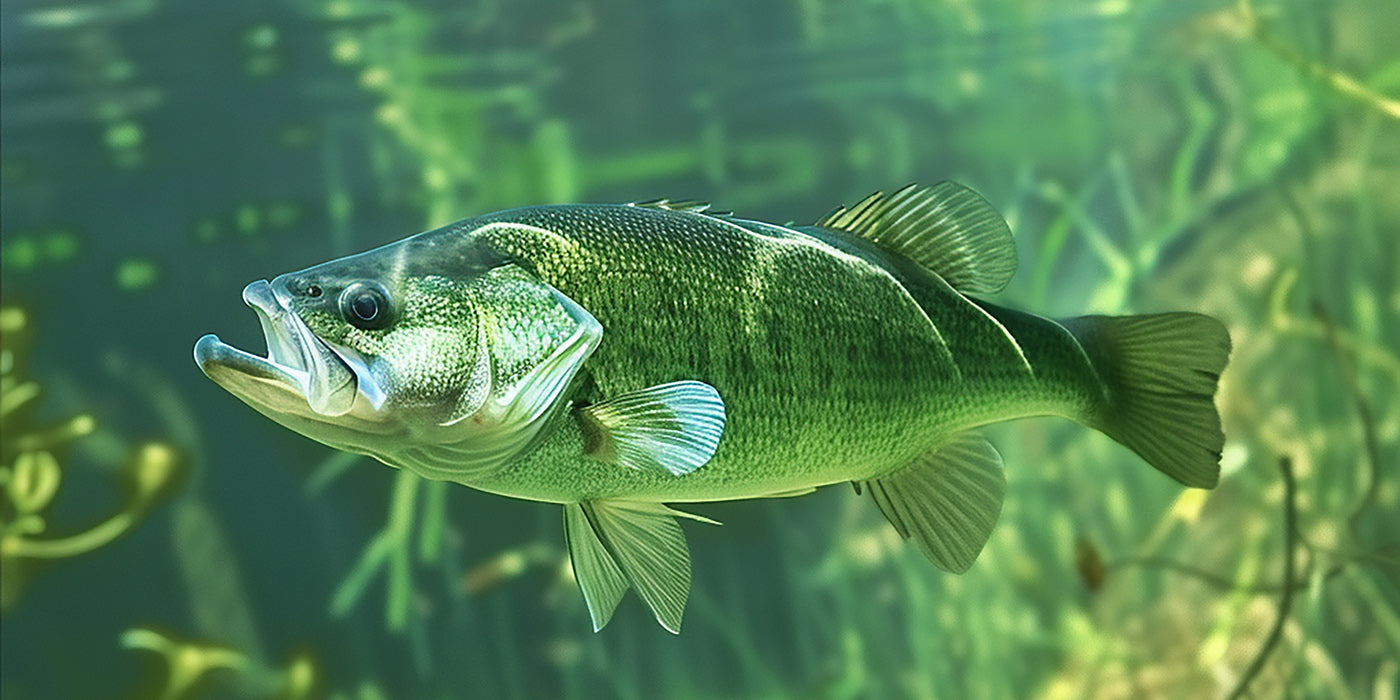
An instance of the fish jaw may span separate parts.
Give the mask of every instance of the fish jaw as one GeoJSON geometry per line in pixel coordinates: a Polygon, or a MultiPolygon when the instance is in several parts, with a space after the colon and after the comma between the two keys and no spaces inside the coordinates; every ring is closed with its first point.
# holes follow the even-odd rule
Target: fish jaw
{"type": "Polygon", "coordinates": [[[355,406],[361,382],[372,381],[368,376],[358,373],[330,346],[318,338],[295,313],[290,312],[272,285],[262,279],[247,285],[242,298],[257,314],[266,340],[268,356],[262,357],[228,345],[212,334],[203,336],[194,347],[194,359],[203,372],[219,385],[264,414],[293,414],[311,418],[332,418],[349,413],[355,406]]]}

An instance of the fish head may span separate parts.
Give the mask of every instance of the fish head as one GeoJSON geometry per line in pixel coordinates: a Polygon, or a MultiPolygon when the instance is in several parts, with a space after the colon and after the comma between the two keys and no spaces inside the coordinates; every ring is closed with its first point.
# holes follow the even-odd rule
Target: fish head
{"type": "Polygon", "coordinates": [[[369,455],[427,477],[461,481],[519,455],[538,432],[601,337],[602,327],[587,311],[523,266],[504,257],[471,230],[459,226],[422,234],[367,252],[248,284],[242,298],[258,315],[267,345],[266,356],[252,355],[206,334],[195,346],[195,359],[206,375],[250,406],[286,427],[332,447],[369,455]]]}

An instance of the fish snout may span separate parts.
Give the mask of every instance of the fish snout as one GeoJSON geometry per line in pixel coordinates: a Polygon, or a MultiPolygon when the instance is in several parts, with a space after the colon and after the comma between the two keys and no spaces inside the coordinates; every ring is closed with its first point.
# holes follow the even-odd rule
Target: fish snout
{"type": "MultiPolygon", "coordinates": [[[[270,283],[266,283],[273,298],[282,306],[290,309],[294,300],[301,305],[314,307],[330,303],[341,285],[332,280],[325,279],[325,275],[317,274],[311,269],[302,271],[282,274],[272,279],[270,283]]],[[[248,287],[259,283],[255,282],[248,287]]]]}
{"type": "Polygon", "coordinates": [[[242,298],[245,304],[257,311],[267,314],[271,314],[285,310],[274,292],[271,284],[266,280],[260,279],[250,283],[242,290],[242,298]]]}

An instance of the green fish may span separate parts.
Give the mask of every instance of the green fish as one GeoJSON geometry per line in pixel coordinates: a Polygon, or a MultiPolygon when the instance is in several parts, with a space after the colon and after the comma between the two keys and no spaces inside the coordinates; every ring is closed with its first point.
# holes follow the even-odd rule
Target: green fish
{"type": "Polygon", "coordinates": [[[1008,224],[983,198],[961,184],[944,183],[877,194],[808,226],[775,225],[712,212],[702,203],[673,201],[524,207],[464,220],[372,250],[248,285],[242,295],[260,318],[269,352],[262,358],[205,335],[195,346],[195,360],[211,379],[273,421],[331,447],[373,457],[391,467],[505,496],[562,504],[567,548],[595,630],[604,627],[627,588],[635,589],[663,627],[678,632],[692,577],[688,551],[677,516],[711,522],[665,504],[791,496],[847,480],[871,496],[891,524],[939,568],[966,571],[987,542],[1006,493],[1002,459],[976,428],[1025,416],[1060,415],[1100,430],[1185,486],[1209,488],[1217,484],[1223,436],[1213,397],[1231,345],[1220,322],[1194,312],[1055,320],[994,305],[971,295],[1000,291],[1015,271],[1017,258],[1008,224]]]}

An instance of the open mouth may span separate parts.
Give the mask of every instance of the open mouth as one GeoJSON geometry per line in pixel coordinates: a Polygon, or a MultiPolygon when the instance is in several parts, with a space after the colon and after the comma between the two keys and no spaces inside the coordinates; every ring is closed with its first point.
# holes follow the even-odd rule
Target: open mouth
{"type": "Polygon", "coordinates": [[[271,285],[266,280],[257,280],[243,290],[243,300],[257,313],[267,344],[267,357],[261,357],[228,345],[212,334],[201,337],[194,348],[195,360],[206,375],[247,402],[254,403],[254,386],[270,384],[300,395],[315,413],[325,416],[343,415],[351,410],[357,394],[357,376],[336,353],[313,333],[298,316],[287,309],[278,299],[271,285]]]}

